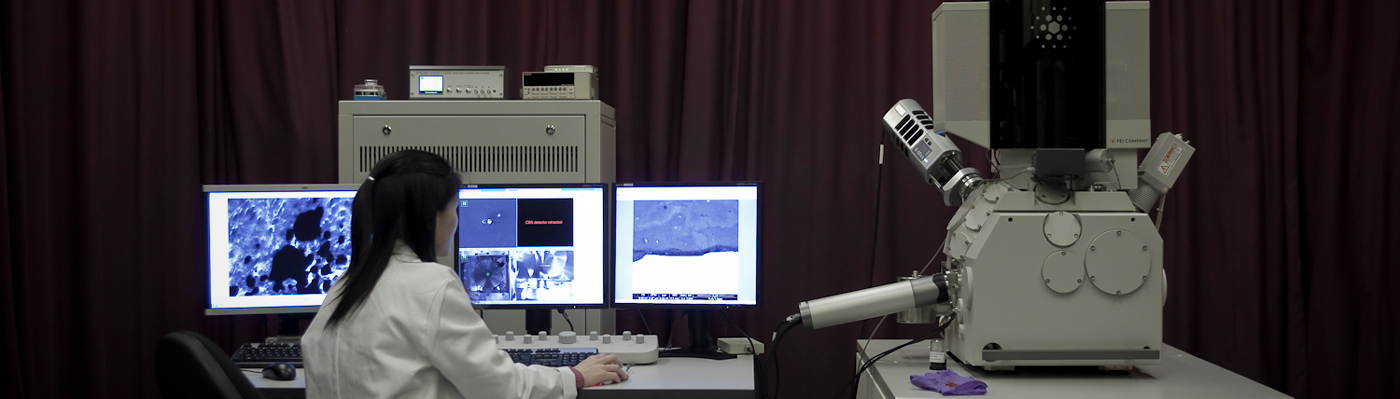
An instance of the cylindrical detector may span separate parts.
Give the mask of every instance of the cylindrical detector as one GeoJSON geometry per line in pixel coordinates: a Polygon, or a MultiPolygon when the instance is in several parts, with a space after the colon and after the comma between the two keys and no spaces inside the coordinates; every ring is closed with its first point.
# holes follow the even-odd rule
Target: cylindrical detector
{"type": "Polygon", "coordinates": [[[1113,154],[1110,150],[1104,149],[1096,149],[1085,152],[1085,173],[1106,173],[1114,170],[1114,159],[1113,154]]]}
{"type": "MultiPolygon", "coordinates": [[[[896,322],[900,324],[926,324],[935,323],[938,318],[937,312],[939,308],[935,305],[930,305],[902,310],[897,313],[896,322]]],[[[913,275],[909,276],[899,277],[898,281],[906,281],[915,280],[920,277],[916,270],[913,275]]]]}
{"type": "Polygon", "coordinates": [[[818,329],[892,313],[907,309],[915,308],[913,288],[910,281],[900,281],[894,283],[833,296],[802,302],[799,306],[805,326],[811,329],[818,329]]]}
{"type": "Polygon", "coordinates": [[[941,273],[912,280],[902,281],[843,294],[802,302],[799,306],[804,325],[810,329],[817,329],[871,318],[913,308],[947,302],[948,298],[946,283],[941,273]]]}

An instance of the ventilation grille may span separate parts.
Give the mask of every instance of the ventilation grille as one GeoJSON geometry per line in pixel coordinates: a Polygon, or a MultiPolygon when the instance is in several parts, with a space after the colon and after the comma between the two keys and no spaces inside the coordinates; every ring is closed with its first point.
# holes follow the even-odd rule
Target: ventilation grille
{"type": "Polygon", "coordinates": [[[446,159],[456,171],[468,173],[577,173],[579,169],[579,146],[376,146],[359,148],[359,172],[367,174],[383,158],[401,150],[420,150],[436,154],[446,159]]]}
{"type": "Polygon", "coordinates": [[[923,110],[914,110],[906,115],[896,126],[896,130],[899,136],[904,140],[907,145],[912,146],[924,137],[924,130],[934,131],[934,126],[932,120],[923,110]]]}

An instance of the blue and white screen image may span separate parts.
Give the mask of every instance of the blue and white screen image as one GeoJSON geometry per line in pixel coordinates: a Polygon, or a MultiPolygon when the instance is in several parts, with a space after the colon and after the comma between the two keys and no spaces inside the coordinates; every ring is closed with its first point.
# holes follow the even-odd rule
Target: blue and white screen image
{"type": "Polygon", "coordinates": [[[600,187],[555,187],[495,188],[465,188],[459,191],[457,270],[474,304],[490,306],[543,305],[603,305],[605,300],[603,275],[605,258],[604,189],[600,187]]]}
{"type": "Polygon", "coordinates": [[[671,304],[728,306],[757,305],[757,187],[746,185],[720,185],[716,186],[676,186],[616,187],[614,302],[621,304],[671,304]]]}
{"type": "Polygon", "coordinates": [[[262,191],[258,192],[208,192],[209,207],[210,299],[211,309],[319,306],[332,285],[347,269],[351,260],[351,205],[356,191],[262,191]]]}
{"type": "Polygon", "coordinates": [[[444,77],[440,75],[420,75],[418,88],[420,94],[443,94],[444,77]]]}

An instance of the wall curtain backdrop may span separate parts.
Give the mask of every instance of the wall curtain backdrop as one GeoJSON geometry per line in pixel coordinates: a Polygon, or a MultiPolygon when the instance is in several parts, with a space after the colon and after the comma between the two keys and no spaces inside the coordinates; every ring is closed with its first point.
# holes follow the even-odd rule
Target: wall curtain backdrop
{"type": "MultiPolygon", "coordinates": [[[[268,333],[265,317],[207,316],[200,184],[333,183],[336,179],[336,104],[363,78],[380,78],[393,100],[406,98],[408,64],[499,64],[521,72],[552,64],[592,64],[601,70],[601,98],[618,109],[618,181],[763,180],[766,187],[762,307],[729,313],[740,327],[762,340],[800,301],[882,284],[921,266],[936,253],[943,223],[954,213],[889,149],[890,165],[879,166],[880,114],[901,98],[932,104],[930,18],[937,1],[304,1],[12,0],[0,5],[0,340],[0,385],[5,397],[156,397],[153,356],[157,337],[180,328],[200,331],[229,350],[268,333]]],[[[1192,1],[1151,2],[1153,129],[1183,133],[1200,150],[1168,199],[1163,231],[1169,280],[1165,338],[1171,344],[1296,397],[1395,397],[1400,391],[1396,360],[1400,299],[1390,288],[1400,286],[1400,172],[1392,166],[1400,123],[1400,5],[1387,1],[1192,1]]],[[[874,321],[787,335],[783,374],[784,396],[828,397],[853,373],[851,346],[875,326],[874,321]]],[[[914,337],[928,327],[885,324],[878,337],[914,337]]],[[[648,311],[648,322],[665,337],[677,313],[648,311]]],[[[962,141],[968,164],[986,169],[981,149],[962,141]]],[[[643,330],[636,311],[619,311],[620,328],[643,330]]],[[[726,323],[716,322],[716,333],[735,334],[726,323]]]]}

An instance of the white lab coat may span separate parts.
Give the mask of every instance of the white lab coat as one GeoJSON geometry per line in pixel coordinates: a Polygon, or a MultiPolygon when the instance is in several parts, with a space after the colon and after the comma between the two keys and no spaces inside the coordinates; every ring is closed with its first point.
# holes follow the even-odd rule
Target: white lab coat
{"type": "Polygon", "coordinates": [[[359,310],[330,330],[325,328],[326,321],[336,307],[340,285],[334,287],[304,336],[302,345],[308,398],[576,398],[575,374],[567,367],[525,366],[513,363],[508,355],[496,348],[492,333],[474,310],[459,278],[450,268],[436,263],[424,263],[406,246],[400,243],[378,283],[359,310]]]}

